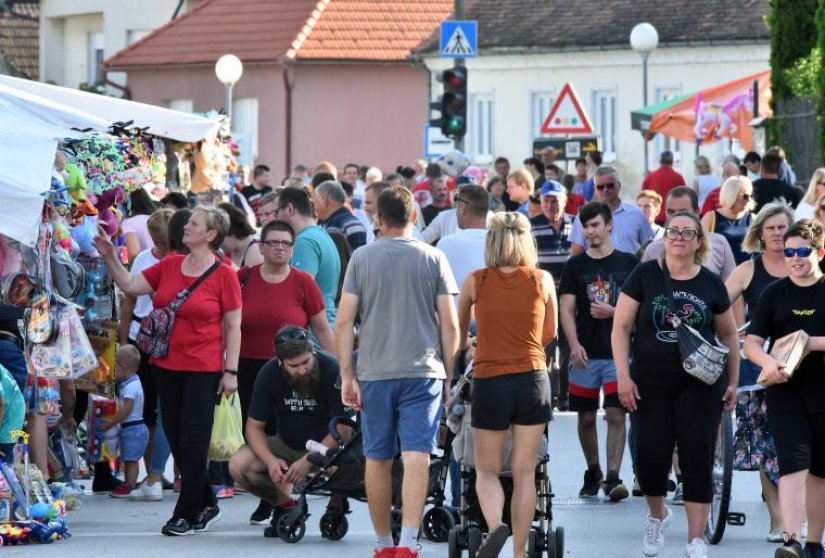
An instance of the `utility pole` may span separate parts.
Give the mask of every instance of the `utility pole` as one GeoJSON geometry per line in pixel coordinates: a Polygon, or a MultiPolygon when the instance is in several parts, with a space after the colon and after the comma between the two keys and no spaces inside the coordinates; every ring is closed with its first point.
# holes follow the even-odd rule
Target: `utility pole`
{"type": "MultiPolygon", "coordinates": [[[[454,0],[454,20],[461,21],[465,18],[464,5],[464,0],[454,0]]],[[[465,144],[465,136],[462,136],[456,140],[456,149],[464,154],[465,144]]],[[[454,61],[454,67],[461,67],[465,66],[465,60],[462,58],[456,58],[454,61]]],[[[469,105],[466,109],[470,109],[469,105]]]]}

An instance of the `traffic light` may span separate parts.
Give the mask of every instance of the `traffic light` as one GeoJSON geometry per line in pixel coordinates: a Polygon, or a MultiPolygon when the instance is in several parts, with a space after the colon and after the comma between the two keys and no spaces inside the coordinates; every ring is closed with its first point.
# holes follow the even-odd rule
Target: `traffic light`
{"type": "Polygon", "coordinates": [[[432,108],[441,112],[440,118],[432,120],[431,124],[439,126],[443,135],[453,138],[458,139],[464,136],[466,132],[467,86],[467,67],[460,66],[444,70],[438,78],[444,84],[444,92],[439,102],[431,104],[432,108]]]}

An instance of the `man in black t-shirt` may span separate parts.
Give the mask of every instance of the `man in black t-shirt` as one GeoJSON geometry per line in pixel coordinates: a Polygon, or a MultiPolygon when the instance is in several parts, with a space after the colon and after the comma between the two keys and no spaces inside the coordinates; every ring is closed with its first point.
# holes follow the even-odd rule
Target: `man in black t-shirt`
{"type": "Polygon", "coordinates": [[[753,183],[753,193],[756,205],[753,213],[758,213],[765,204],[770,203],[782,198],[796,208],[802,197],[801,192],[797,189],[779,178],[779,174],[782,163],[780,156],[774,152],[770,151],[763,156],[761,163],[761,177],[753,183]]]}
{"type": "Polygon", "coordinates": [[[257,209],[260,198],[268,193],[273,191],[272,187],[268,185],[270,169],[268,166],[260,164],[254,167],[253,174],[252,184],[244,187],[240,192],[246,199],[254,213],[257,215],[257,209]]]}
{"type": "Polygon", "coordinates": [[[610,342],[614,308],[623,283],[639,261],[633,255],[614,250],[611,243],[612,213],[608,205],[598,202],[590,202],[581,209],[579,216],[588,247],[585,252],[569,259],[563,270],[560,287],[560,322],[570,345],[571,365],[569,376],[569,408],[578,413],[578,428],[579,438],[588,467],[579,497],[595,497],[601,487],[609,500],[618,501],[628,497],[629,493],[619,477],[625,440],[625,411],[618,399],[616,370],[610,342]],[[607,445],[607,476],[604,481],[599,461],[598,440],[596,422],[600,389],[604,394],[604,408],[608,424],[607,445]]]}
{"type": "Polygon", "coordinates": [[[285,326],[276,334],[275,349],[276,358],[268,362],[259,372],[254,387],[245,430],[247,444],[230,460],[230,472],[235,481],[251,493],[261,498],[263,502],[250,521],[259,522],[269,519],[269,515],[260,513],[267,503],[274,507],[273,527],[281,512],[295,505],[290,496],[293,484],[303,480],[312,467],[305,448],[308,440],[314,440],[330,448],[336,448],[337,444],[327,430],[331,419],[344,413],[340,392],[336,387],[339,371],[338,363],[332,356],[322,352],[315,353],[308,331],[296,326],[285,326]],[[268,422],[277,424],[277,435],[269,437],[264,433],[268,422]]]}

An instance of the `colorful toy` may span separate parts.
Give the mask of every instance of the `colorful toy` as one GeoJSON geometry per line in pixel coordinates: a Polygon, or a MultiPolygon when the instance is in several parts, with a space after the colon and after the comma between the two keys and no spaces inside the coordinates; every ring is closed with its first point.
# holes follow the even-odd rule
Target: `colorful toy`
{"type": "Polygon", "coordinates": [[[124,203],[126,200],[126,191],[120,186],[116,186],[95,197],[93,201],[95,207],[98,211],[98,223],[105,233],[111,237],[116,236],[119,226],[119,221],[117,216],[113,210],[115,205],[124,203]]]}

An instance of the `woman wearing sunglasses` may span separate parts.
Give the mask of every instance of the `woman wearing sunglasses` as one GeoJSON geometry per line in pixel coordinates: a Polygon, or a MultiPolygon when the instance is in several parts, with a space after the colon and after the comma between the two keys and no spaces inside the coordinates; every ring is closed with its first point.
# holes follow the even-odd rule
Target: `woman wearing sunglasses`
{"type": "Polygon", "coordinates": [[[695,213],[679,212],[669,218],[664,232],[665,248],[664,258],[641,263],[625,281],[615,311],[611,339],[617,372],[619,400],[630,413],[637,439],[636,472],[649,509],[643,543],[644,556],[657,556],[664,546],[664,532],[674,516],[665,501],[674,446],[678,444],[688,526],[688,543],[685,555],[689,558],[707,557],[704,534],[713,493],[712,483],[713,452],[722,409],[733,410],[738,379],[738,336],[728,296],[720,277],[701,266],[710,248],[695,213]],[[696,330],[709,342],[717,335],[729,349],[728,370],[711,386],[688,374],[683,368],[675,333],[669,319],[673,314],[696,330]],[[670,275],[673,291],[669,294],[665,287],[665,272],[670,275]]]}
{"type": "MultiPolygon", "coordinates": [[[[766,393],[763,387],[756,382],[761,369],[747,359],[741,360],[736,410],[737,421],[734,464],[737,470],[759,470],[763,495],[770,515],[770,527],[767,538],[768,542],[781,542],[782,520],[778,503],[777,486],[779,475],[775,445],[767,420],[766,393]]],[[[766,287],[773,282],[788,276],[784,253],[784,234],[794,222],[791,206],[779,203],[768,203],[755,217],[743,243],[743,250],[754,255],[753,259],[740,264],[725,282],[731,302],[735,302],[740,296],[744,298],[747,315],[737,314],[736,319],[739,327],[749,320],[766,287]]]]}
{"type": "Polygon", "coordinates": [[[719,198],[721,207],[704,215],[702,219],[702,226],[705,231],[719,233],[727,239],[733,253],[735,261],[738,265],[750,259],[750,255],[742,250],[742,243],[751,224],[753,203],[753,185],[749,179],[741,176],[728,178],[721,187],[719,198]]]}
{"type": "Polygon", "coordinates": [[[797,207],[794,214],[796,220],[805,219],[812,219],[815,213],[818,208],[817,203],[825,194],[825,167],[815,170],[812,176],[807,190],[802,200],[797,207]]]}
{"type": "Polygon", "coordinates": [[[765,288],[753,314],[743,350],[750,361],[761,367],[767,390],[768,423],[774,436],[779,464],[779,502],[784,525],[783,546],[776,550],[775,558],[823,557],[822,536],[825,525],[825,388],[823,377],[823,353],[825,349],[825,322],[822,312],[825,307],[825,285],[819,263],[823,256],[823,227],[809,220],[801,220],[790,227],[784,235],[784,256],[788,275],[765,288]],[[776,340],[800,330],[805,331],[810,337],[807,343],[805,356],[790,377],[783,371],[784,365],[769,354],[776,340]],[[806,502],[809,527],[804,552],[800,536],[806,502]],[[769,338],[771,345],[766,353],[763,346],[769,338]]]}

